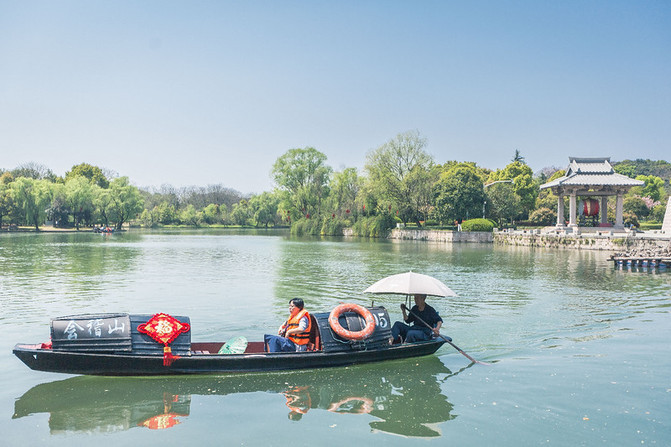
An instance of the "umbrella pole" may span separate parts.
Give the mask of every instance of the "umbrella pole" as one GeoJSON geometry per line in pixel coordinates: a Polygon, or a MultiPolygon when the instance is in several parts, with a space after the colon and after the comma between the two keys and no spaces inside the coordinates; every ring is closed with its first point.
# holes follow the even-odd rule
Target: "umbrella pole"
{"type": "MultiPolygon", "coordinates": [[[[446,342],[456,349],[460,353],[470,360],[475,363],[486,365],[491,365],[490,363],[479,361],[475,359],[469,355],[460,348],[454,344],[451,340],[439,333],[438,335],[446,342]]],[[[427,327],[433,329],[431,326],[404,305],[405,309],[419,321],[427,327]]]]}

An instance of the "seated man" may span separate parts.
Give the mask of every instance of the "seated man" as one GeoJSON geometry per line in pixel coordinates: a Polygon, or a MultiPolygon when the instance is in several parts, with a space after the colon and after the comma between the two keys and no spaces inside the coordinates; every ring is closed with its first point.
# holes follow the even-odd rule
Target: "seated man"
{"type": "Polygon", "coordinates": [[[392,336],[392,342],[399,341],[399,337],[402,337],[400,341],[412,342],[429,340],[434,336],[439,336],[443,321],[436,310],[426,303],[426,295],[422,294],[415,294],[414,297],[415,304],[408,315],[406,306],[401,304],[404,322],[395,322],[391,330],[392,336]],[[431,326],[429,327],[423,323],[420,319],[431,326]],[[405,323],[413,323],[412,327],[405,323]]]}
{"type": "Polygon", "coordinates": [[[304,301],[299,298],[295,298],[289,301],[289,307],[290,315],[287,321],[278,329],[278,335],[264,335],[265,348],[267,352],[281,352],[306,351],[311,327],[311,319],[307,311],[304,310],[304,301]]]}

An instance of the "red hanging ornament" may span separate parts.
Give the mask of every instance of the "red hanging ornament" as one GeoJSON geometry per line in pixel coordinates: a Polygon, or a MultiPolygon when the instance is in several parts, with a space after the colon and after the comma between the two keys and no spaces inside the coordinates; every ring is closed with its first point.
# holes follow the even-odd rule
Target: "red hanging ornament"
{"type": "Polygon", "coordinates": [[[349,214],[350,213],[350,209],[346,209],[346,213],[349,214]]]}
{"type": "Polygon", "coordinates": [[[332,214],[332,218],[335,218],[335,214],[333,212],[332,214]]]}
{"type": "Polygon", "coordinates": [[[190,325],[179,321],[170,315],[163,313],[157,313],[150,320],[145,323],[138,326],[138,331],[148,335],[156,341],[164,345],[164,351],[163,362],[164,366],[169,366],[180,356],[173,356],[171,349],[168,345],[178,337],[182,333],[190,331],[190,325]]]}
{"type": "Polygon", "coordinates": [[[183,415],[172,413],[162,414],[150,418],[139,424],[138,425],[146,427],[152,430],[166,429],[174,426],[182,422],[177,418],[183,415]]]}

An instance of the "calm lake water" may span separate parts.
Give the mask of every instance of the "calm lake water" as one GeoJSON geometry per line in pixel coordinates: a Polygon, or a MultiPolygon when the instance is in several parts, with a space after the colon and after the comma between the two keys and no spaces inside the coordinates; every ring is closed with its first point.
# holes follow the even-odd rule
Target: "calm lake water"
{"type": "Polygon", "coordinates": [[[241,233],[223,231],[131,232],[109,236],[90,234],[0,234],[0,364],[0,431],[3,445],[248,445],[381,445],[485,445],[508,446],[551,445],[671,445],[671,272],[618,270],[607,261],[608,253],[504,247],[359,240],[294,238],[275,232],[241,233]],[[444,318],[444,332],[474,358],[494,362],[493,366],[474,365],[448,345],[429,357],[363,366],[284,373],[168,378],[103,378],[34,372],[11,354],[14,343],[47,341],[51,317],[80,313],[121,312],[190,315],[193,341],[225,340],[240,334],[259,341],[264,333],[272,333],[286,316],[288,299],[302,296],[310,311],[327,311],[343,300],[386,305],[393,319],[400,319],[401,296],[366,296],[360,292],[382,277],[410,270],[435,276],[457,291],[459,298],[428,299],[444,318]]]}

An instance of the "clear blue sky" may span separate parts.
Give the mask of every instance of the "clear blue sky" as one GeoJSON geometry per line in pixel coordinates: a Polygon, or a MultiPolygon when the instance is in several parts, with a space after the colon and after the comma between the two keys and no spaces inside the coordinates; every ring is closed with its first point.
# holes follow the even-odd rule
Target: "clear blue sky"
{"type": "Polygon", "coordinates": [[[326,154],[332,168],[363,167],[366,153],[406,130],[418,130],[428,141],[427,150],[439,164],[448,160],[473,161],[489,169],[503,168],[518,149],[535,172],[547,166],[566,167],[569,156],[610,156],[614,161],[629,158],[669,159],[671,144],[671,1],[381,1],[0,1],[0,168],[11,169],[25,162],[37,162],[62,175],[74,165],[84,161],[126,175],[138,186],[223,184],[247,194],[271,189],[270,169],[277,158],[291,148],[311,146],[326,154]]]}

